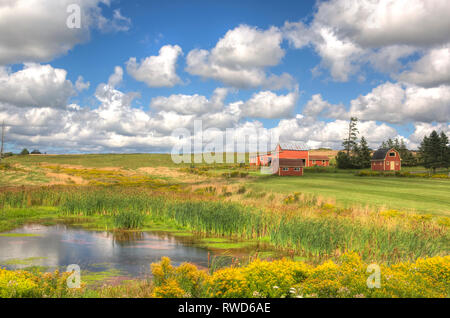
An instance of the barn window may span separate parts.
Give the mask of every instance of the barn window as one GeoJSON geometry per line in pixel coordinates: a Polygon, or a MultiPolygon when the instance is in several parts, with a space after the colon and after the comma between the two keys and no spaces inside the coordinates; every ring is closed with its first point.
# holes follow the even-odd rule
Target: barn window
{"type": "Polygon", "coordinates": [[[294,171],[300,171],[300,168],[294,168],[294,171]]]}
{"type": "Polygon", "coordinates": [[[396,155],[396,153],[394,152],[392,152],[388,155],[391,157],[395,157],[396,155]]]}
{"type": "Polygon", "coordinates": [[[283,168],[283,171],[289,171],[289,168],[283,168]]]}

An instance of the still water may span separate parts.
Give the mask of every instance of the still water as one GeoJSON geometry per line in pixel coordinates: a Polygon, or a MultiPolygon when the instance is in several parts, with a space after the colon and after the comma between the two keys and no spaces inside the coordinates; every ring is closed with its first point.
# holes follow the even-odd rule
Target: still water
{"type": "Polygon", "coordinates": [[[95,231],[88,231],[63,225],[50,226],[36,225],[29,225],[0,235],[0,266],[9,269],[19,269],[31,266],[42,266],[50,270],[58,268],[64,270],[69,264],[78,264],[82,270],[97,272],[108,269],[112,269],[130,277],[140,277],[150,274],[150,263],[161,261],[161,257],[168,256],[176,266],[183,262],[190,262],[202,267],[208,267],[208,249],[196,246],[186,238],[173,237],[168,234],[147,232],[118,233],[95,231]]]}

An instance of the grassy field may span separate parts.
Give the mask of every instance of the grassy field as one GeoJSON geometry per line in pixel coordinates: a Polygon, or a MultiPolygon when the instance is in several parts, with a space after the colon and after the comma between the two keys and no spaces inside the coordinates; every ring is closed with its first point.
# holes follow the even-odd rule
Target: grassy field
{"type": "Polygon", "coordinates": [[[262,177],[248,181],[248,185],[256,190],[263,191],[271,191],[283,193],[301,192],[313,194],[335,200],[338,206],[351,206],[356,205],[390,209],[408,210],[439,215],[450,215],[450,180],[443,180],[408,178],[357,177],[350,173],[341,172],[339,173],[314,173],[306,174],[300,178],[271,176],[267,177],[262,177]]]}
{"type": "MultiPolygon", "coordinates": [[[[287,195],[296,192],[313,194],[327,200],[335,201],[336,205],[341,207],[358,206],[380,209],[396,209],[438,215],[450,215],[450,179],[406,178],[358,177],[351,171],[343,171],[324,173],[307,173],[301,178],[269,176],[260,176],[256,170],[250,170],[250,177],[238,180],[246,184],[247,188],[254,191],[283,193],[287,195]]],[[[0,175],[0,184],[5,185],[36,184],[35,179],[42,182],[46,181],[45,174],[39,173],[38,167],[48,165],[69,165],[96,168],[116,167],[133,171],[144,167],[160,168],[164,167],[176,172],[191,165],[186,164],[177,165],[172,162],[170,155],[166,154],[103,154],[101,155],[65,155],[17,156],[9,158],[5,161],[13,165],[17,164],[32,170],[35,177],[30,173],[28,180],[23,175],[22,171],[20,176],[16,176],[10,172],[0,175]]],[[[219,165],[208,166],[204,182],[216,182],[224,172],[230,172],[234,169],[241,171],[245,170],[237,168],[229,168],[219,165]]],[[[422,166],[412,168],[405,168],[405,171],[423,171],[422,166]]],[[[175,182],[179,176],[175,175],[171,180],[175,182]]],[[[87,174],[77,173],[78,177],[83,177],[87,174]]],[[[187,181],[179,179],[180,184],[187,181]]],[[[166,170],[159,174],[167,174],[166,170]]],[[[199,163],[196,167],[205,165],[199,163]]],[[[231,179],[227,183],[236,181],[231,179]]],[[[152,174],[159,173],[153,170],[152,174]]]]}
{"type": "MultiPolygon", "coordinates": [[[[185,167],[191,165],[187,163],[177,164],[173,162],[169,154],[94,154],[90,155],[39,155],[17,156],[11,157],[6,159],[6,162],[13,163],[18,163],[24,165],[35,165],[41,163],[68,165],[78,165],[86,167],[98,168],[107,167],[118,167],[126,169],[136,169],[144,167],[185,167]]],[[[247,162],[248,160],[248,154],[245,155],[247,162]]],[[[224,159],[227,154],[223,154],[224,159]]],[[[194,162],[193,155],[192,157],[192,162],[194,162]]],[[[237,154],[233,155],[237,158],[237,154]]]]}
{"type": "MultiPolygon", "coordinates": [[[[284,253],[293,259],[301,258],[302,262],[285,261],[261,262],[212,270],[209,275],[189,264],[173,269],[172,273],[190,273],[188,283],[183,275],[163,282],[155,279],[99,289],[88,287],[81,295],[55,286],[51,297],[197,297],[255,297],[254,292],[267,297],[291,296],[293,287],[303,297],[446,297],[450,294],[447,276],[449,265],[448,249],[450,218],[450,180],[430,178],[425,176],[407,177],[356,176],[354,171],[308,169],[303,177],[284,177],[261,175],[258,169],[239,164],[204,165],[175,165],[169,155],[156,154],[116,155],[15,156],[0,164],[0,232],[13,229],[28,223],[54,224],[63,223],[80,226],[87,230],[100,229],[122,233],[133,231],[167,231],[183,235],[198,235],[206,248],[227,249],[239,248],[249,243],[262,243],[273,251],[284,253]],[[382,291],[371,292],[366,286],[366,264],[374,262],[383,266],[386,276],[395,277],[393,285],[385,281],[382,291]],[[256,277],[264,277],[270,268],[281,276],[270,282],[264,280],[253,286],[256,277]],[[242,278],[237,294],[226,293],[236,288],[227,285],[237,275],[242,278]],[[283,294],[273,294],[273,285],[283,286],[283,294]],[[192,290],[190,286],[200,286],[202,290],[192,290]],[[227,286],[218,291],[218,286],[227,286]]],[[[1,288],[13,279],[26,287],[29,281],[40,282],[46,287],[48,276],[33,277],[31,272],[7,271],[0,269],[0,297],[41,297],[41,286],[25,289],[18,294],[17,288],[1,288]]],[[[56,282],[65,278],[58,273],[51,281],[56,282]]],[[[154,278],[161,272],[155,263],[154,278]]],[[[101,275],[97,279],[102,281],[106,278],[101,275]]],[[[411,170],[422,171],[420,167],[411,170]]]]}

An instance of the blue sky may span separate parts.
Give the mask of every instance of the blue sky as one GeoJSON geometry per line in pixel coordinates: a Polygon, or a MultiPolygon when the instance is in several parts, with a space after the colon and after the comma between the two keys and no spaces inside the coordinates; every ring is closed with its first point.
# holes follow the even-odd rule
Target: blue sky
{"type": "Polygon", "coordinates": [[[342,0],[320,1],[144,1],[84,0],[53,2],[49,0],[9,0],[10,6],[0,5],[0,66],[0,117],[7,125],[7,147],[13,152],[25,147],[51,152],[138,152],[169,151],[174,142],[170,135],[176,127],[192,130],[194,120],[202,120],[205,126],[220,129],[233,128],[238,136],[252,127],[258,127],[284,141],[305,143],[312,148],[323,147],[339,148],[348,118],[356,115],[360,120],[360,131],[374,149],[386,138],[403,138],[410,148],[416,148],[422,137],[434,129],[450,132],[450,25],[443,13],[450,8],[448,1],[430,0],[392,1],[388,0],[347,2],[342,0]],[[77,3],[81,9],[82,27],[74,30],[66,27],[67,5],[77,3]],[[26,18],[33,11],[33,19],[26,18]],[[109,78],[116,73],[115,81],[109,78]]]}
{"type": "MultiPolygon", "coordinates": [[[[56,59],[51,64],[57,67],[75,71],[68,77],[75,82],[79,73],[91,82],[91,88],[83,94],[87,98],[94,92],[96,87],[107,79],[116,65],[125,63],[132,55],[140,59],[157,54],[160,48],[165,45],[180,45],[185,53],[193,49],[211,49],[226,32],[243,24],[255,26],[264,30],[273,26],[281,26],[287,21],[310,20],[315,5],[315,1],[276,1],[236,1],[140,1],[117,1],[123,15],[132,18],[132,25],[129,31],[106,35],[98,31],[93,33],[90,42],[75,47],[69,54],[56,59]]],[[[310,49],[288,50],[289,44],[285,42],[281,44],[286,51],[286,56],[280,64],[270,69],[275,73],[289,72],[300,84],[302,93],[296,109],[301,110],[303,104],[307,102],[312,94],[321,93],[332,103],[347,102],[358,93],[368,93],[373,86],[369,80],[387,78],[381,74],[372,74],[367,81],[361,83],[354,81],[343,83],[328,81],[326,76],[312,78],[310,70],[320,63],[320,58],[310,49]]],[[[183,85],[173,88],[149,88],[143,83],[137,82],[125,74],[122,89],[126,91],[139,91],[142,95],[142,101],[148,101],[153,97],[177,93],[210,95],[215,88],[224,85],[216,80],[205,81],[182,70],[186,67],[185,59],[179,59],[178,64],[178,72],[183,79],[189,81],[190,85],[183,85]]],[[[240,91],[235,100],[242,96],[247,98],[258,89],[248,89],[240,91]]],[[[112,15],[113,8],[105,6],[105,16],[112,15]]]]}

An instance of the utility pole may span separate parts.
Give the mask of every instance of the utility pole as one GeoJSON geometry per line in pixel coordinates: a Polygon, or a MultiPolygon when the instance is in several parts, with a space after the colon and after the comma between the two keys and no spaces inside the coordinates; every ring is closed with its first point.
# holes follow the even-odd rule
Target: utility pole
{"type": "Polygon", "coordinates": [[[2,127],[1,146],[0,155],[0,160],[3,159],[4,147],[4,139],[5,127],[5,123],[3,120],[2,127]]]}

